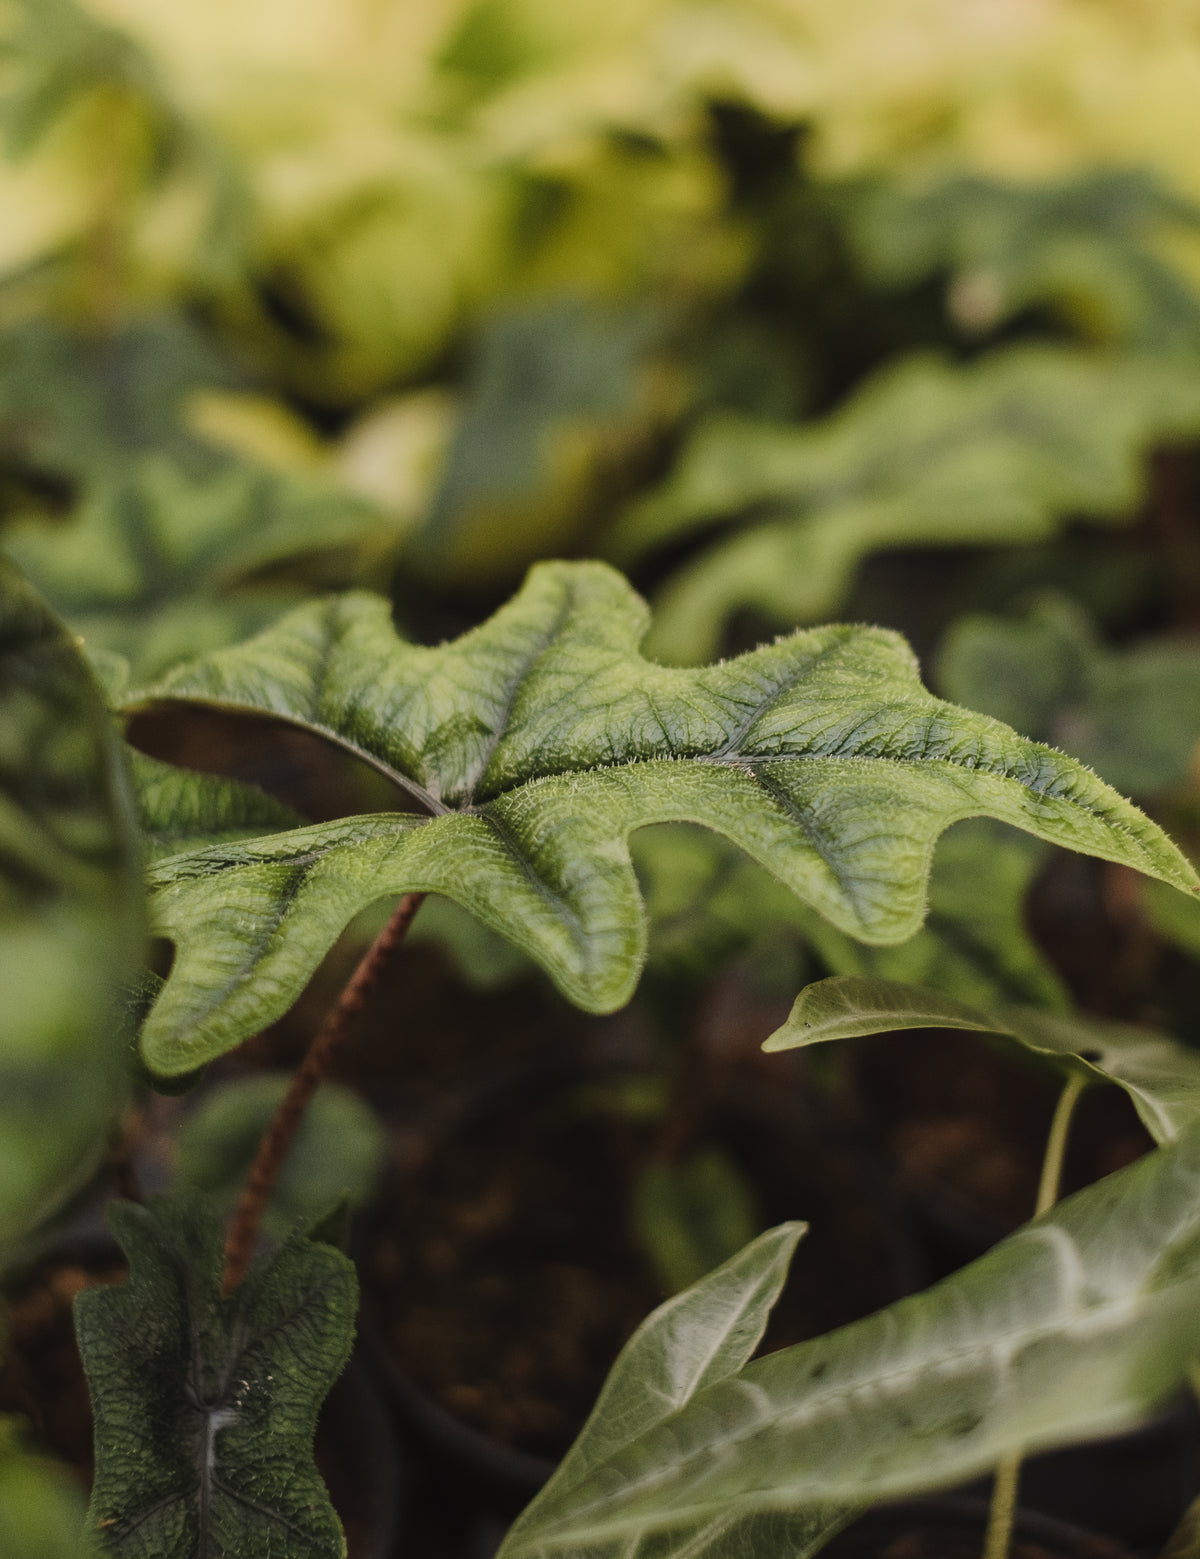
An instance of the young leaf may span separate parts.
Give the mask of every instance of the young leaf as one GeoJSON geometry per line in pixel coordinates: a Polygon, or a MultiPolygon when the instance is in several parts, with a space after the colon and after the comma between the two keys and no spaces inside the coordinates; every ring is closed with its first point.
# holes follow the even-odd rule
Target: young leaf
{"type": "Polygon", "coordinates": [[[992,616],[959,617],[944,640],[939,657],[940,682],[950,698],[993,715],[1081,758],[1122,791],[1146,794],[1186,781],[1192,752],[1200,738],[1200,641],[1181,638],[1146,640],[1125,649],[1109,652],[1081,608],[1067,597],[1047,593],[1032,604],[1023,620],[992,616]]]}
{"type": "Polygon", "coordinates": [[[122,755],[99,693],[71,637],[9,564],[0,557],[0,992],[0,1248],[20,1237],[63,1202],[94,1167],[128,1089],[126,1042],[117,1010],[121,989],[136,967],[142,939],[140,858],[122,755]]]}
{"type": "Polygon", "coordinates": [[[429,814],[371,814],[165,859],[151,873],[156,928],[177,943],[173,972],[143,1031],[142,1052],[150,1071],[167,1076],[193,1070],[285,1012],[350,918],[375,900],[407,891],[436,891],[454,899],[540,962],[570,999],[591,1011],[612,1010],[629,998],[645,954],[644,914],[626,843],[632,829],[663,821],[699,821],[730,839],[841,930],[870,942],[900,942],[919,928],[932,846],[949,823],[981,813],[1195,891],[1197,876],[1157,827],[1077,763],[926,693],[907,645],[888,631],[834,626],[796,635],[714,667],[688,671],[656,666],[637,655],[647,609],[622,578],[599,563],[540,565],[518,596],[481,628],[436,649],[402,644],[384,601],[359,593],[302,607],[257,639],[175,671],[125,712],[179,699],[268,714],[327,737],[375,766],[429,814]]]}
{"type": "Polygon", "coordinates": [[[231,1297],[221,1297],[223,1231],[219,1217],[183,1197],[155,1199],[144,1208],[124,1202],[110,1206],[109,1223],[131,1262],[130,1278],[119,1287],[86,1290],[76,1299],[76,1328],[95,1413],[96,1470],[88,1523],[100,1553],[119,1559],[186,1553],[194,1559],[219,1559],[238,1552],[282,1559],[344,1559],[342,1531],[311,1457],[318,1408],[349,1357],[357,1298],[354,1268],[342,1254],[297,1234],[255,1264],[231,1297]]]}
{"type": "Polygon", "coordinates": [[[551,1479],[513,1525],[499,1557],[522,1552],[542,1521],[542,1510],[571,1500],[573,1491],[625,1448],[676,1412],[706,1387],[736,1375],[757,1347],[805,1226],[793,1222],[768,1231],[699,1283],[664,1303],[644,1321],[617,1357],[587,1423],[551,1479]]]}
{"type": "Polygon", "coordinates": [[[882,547],[1039,541],[1079,515],[1113,519],[1134,505],[1142,486],[1142,451],[1154,440],[1194,435],[1200,427],[1200,378],[1191,365],[1161,358],[1101,357],[1063,348],[1021,347],[1004,350],[965,367],[915,356],[883,371],[826,421],[810,426],[775,425],[728,418],[701,425],[666,486],[632,510],[613,545],[623,556],[740,517],[742,526],[675,574],[658,601],[652,651],[673,660],[700,660],[711,654],[726,616],[749,605],[774,622],[814,621],[836,608],[861,557],[882,547]]]}
{"type": "Polygon", "coordinates": [[[949,1485],[988,1469],[1004,1456],[1121,1430],[1154,1410],[1184,1377],[1200,1343],[1200,1124],[1171,1144],[1064,1202],[943,1283],[833,1333],[763,1357],[704,1389],[631,1440],[620,1435],[616,1412],[611,1434],[624,1442],[569,1484],[550,1485],[507,1541],[503,1558],[682,1559],[695,1553],[723,1559],[749,1551],[734,1540],[735,1523],[758,1516],[795,1517],[799,1542],[784,1552],[805,1559],[824,1541],[821,1519],[834,1523],[865,1503],[949,1485]]]}
{"type": "Polygon", "coordinates": [[[1116,1083],[1128,1093],[1146,1127],[1158,1142],[1170,1141],[1200,1117],[1200,1052],[1150,1030],[1083,1017],[1049,1014],[1025,1007],[981,1012],[936,990],[886,980],[849,977],[818,981],[800,993],[785,1024],[765,1041],[764,1049],[771,1051],[868,1034],[929,1027],[972,1030],[1004,1036],[1070,1070],[1081,1071],[1094,1080],[1116,1083]]]}

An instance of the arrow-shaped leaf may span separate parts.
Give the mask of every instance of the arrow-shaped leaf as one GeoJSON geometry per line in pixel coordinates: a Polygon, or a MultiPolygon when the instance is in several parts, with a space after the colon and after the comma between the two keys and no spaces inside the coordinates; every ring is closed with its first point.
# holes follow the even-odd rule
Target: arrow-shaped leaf
{"type": "Polygon", "coordinates": [[[133,975],[142,940],[140,859],[125,766],[99,691],[69,634],[9,564],[0,558],[0,993],[0,1247],[22,1236],[65,1199],[93,1167],[128,1088],[125,1039],[117,1019],[122,982],[133,975]]]}
{"type": "Polygon", "coordinates": [[[211,655],[170,675],[126,712],[174,699],[275,716],[326,737],[373,765],[425,811],[351,818],[175,856],[153,870],[156,926],[178,946],[173,973],[143,1032],[144,1060],[160,1076],[191,1071],[285,1011],[351,916],[377,899],[413,890],[450,896],[539,961],[571,1000],[590,1010],[611,1010],[629,998],[645,955],[644,913],[626,842],[632,829],[664,821],[697,821],[725,835],[842,931],[870,942],[900,942],[919,928],[933,843],[952,821],[983,813],[1044,838],[1127,864],[1193,892],[1200,886],[1192,869],[1156,826],[1078,763],[926,693],[905,642],[887,631],[837,626],[797,634],[717,666],[690,671],[654,665],[637,654],[648,611],[622,578],[599,563],[540,565],[518,596],[479,629],[435,649],[404,644],[394,633],[386,601],[358,593],[303,607],[249,644],[211,655]]]}
{"type": "MultiPolygon", "coordinates": [[[[575,1489],[586,1484],[592,1473],[682,1408],[704,1388],[735,1376],[754,1353],[786,1277],[788,1266],[806,1226],[792,1223],[767,1231],[721,1267],[653,1312],[627,1343],[614,1364],[589,1419],[554,1475],[511,1528],[498,1558],[535,1549],[544,1511],[570,1503],[575,1489]]],[[[822,1535],[828,1537],[848,1518],[848,1510],[821,1519],[822,1535]]],[[[725,1530],[741,1523],[726,1516],[719,1524],[725,1530]]]]}
{"type": "Polygon", "coordinates": [[[807,1559],[855,1506],[955,1483],[1015,1453],[1117,1431],[1151,1412],[1183,1379],[1200,1341],[1200,1124],[1163,1149],[1069,1199],[936,1287],[833,1333],[764,1357],[704,1389],[609,1456],[570,1487],[543,1496],[504,1547],[504,1559],[692,1559],[731,1559],[748,1552],[781,1552],[807,1559]],[[746,1545],[747,1524],[756,1519],[775,1532],[788,1523],[788,1546],[760,1550],[746,1545]]]}
{"type": "Polygon", "coordinates": [[[95,1417],[96,1474],[88,1520],[99,1551],[116,1559],[159,1559],[166,1554],[212,1559],[243,1553],[282,1559],[344,1559],[342,1531],[311,1457],[318,1408],[348,1360],[358,1291],[352,1265],[341,1253],[297,1235],[258,1262],[229,1299],[221,1296],[223,1230],[219,1218],[194,1200],[157,1198],[145,1208],[121,1202],[110,1208],[109,1222],[132,1263],[125,1285],[84,1291],[76,1300],[76,1327],[95,1417]]]}
{"type": "Polygon", "coordinates": [[[811,984],[799,995],[785,1024],[766,1041],[763,1048],[772,1051],[862,1035],[929,1027],[968,1030],[1001,1035],[1066,1069],[1084,1072],[1090,1080],[1116,1083],[1128,1093],[1148,1131],[1160,1142],[1171,1140],[1200,1118],[1200,1053],[1158,1032],[1086,1017],[1050,1014],[1030,1008],[977,1009],[933,989],[883,979],[836,977],[811,984]]]}

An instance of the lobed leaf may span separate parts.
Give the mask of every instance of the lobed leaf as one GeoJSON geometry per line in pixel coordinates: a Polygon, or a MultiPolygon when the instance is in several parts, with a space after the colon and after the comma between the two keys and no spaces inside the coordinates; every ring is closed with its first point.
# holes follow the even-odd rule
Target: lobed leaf
{"type": "Polygon", "coordinates": [[[1200,1118],[1200,1052],[1152,1030],[1080,1016],[1051,1014],[1028,1008],[979,1010],[936,990],[880,979],[837,977],[809,985],[797,999],[785,1024],[767,1039],[763,1048],[772,1051],[868,1034],[929,1027],[970,1030],[1004,1036],[1065,1069],[1083,1073],[1091,1080],[1115,1083],[1127,1092],[1148,1131],[1159,1143],[1172,1140],[1200,1118]]]}
{"type": "Polygon", "coordinates": [[[675,573],[658,601],[652,651],[675,661],[696,661],[711,654],[728,614],[745,606],[780,624],[817,620],[838,607],[861,557],[880,548],[920,545],[981,545],[1038,541],[1076,517],[1115,518],[1135,504],[1142,485],[1144,449],[1155,440],[1194,435],[1200,427],[1200,377],[1191,363],[1144,356],[1104,357],[1061,348],[1019,346],[992,354],[964,368],[929,357],[909,357],[867,382],[846,405],[820,424],[789,427],[727,417],[700,425],[667,484],[632,510],[613,544],[622,557],[737,519],[739,527],[675,573]]]}
{"type": "Polygon", "coordinates": [[[933,844],[951,822],[981,813],[1196,892],[1196,873],[1156,826],[1077,763],[926,693],[905,642],[887,631],[837,626],[798,634],[714,667],[686,671],[654,665],[637,654],[647,609],[622,578],[599,563],[540,565],[516,598],[479,629],[434,649],[403,644],[394,631],[386,602],[358,592],[301,608],[249,644],[206,657],[169,675],[124,712],[182,700],[270,715],[320,734],[371,764],[425,811],[355,817],[189,852],[160,862],[151,873],[156,928],[177,943],[174,970],[143,1031],[142,1054],[152,1073],[177,1076],[205,1063],[285,1011],[351,917],[380,898],[426,890],[451,897],[538,961],[571,1000],[591,1011],[613,1010],[629,998],[645,956],[644,912],[626,841],[633,829],[665,821],[699,822],[727,837],[842,931],[872,943],[900,942],[919,929],[933,844]]]}
{"type": "Polygon", "coordinates": [[[135,971],[142,940],[140,857],[122,755],[98,691],[70,635],[6,561],[0,558],[0,992],[0,1249],[21,1237],[65,1201],[94,1167],[129,1088],[126,1043],[117,1007],[123,986],[135,971]]]}
{"type": "Polygon", "coordinates": [[[586,1476],[547,1489],[508,1538],[503,1559],[669,1559],[699,1554],[724,1559],[741,1554],[753,1520],[786,1529],[792,1559],[806,1559],[858,1508],[873,1501],[949,1485],[993,1467],[1002,1457],[1123,1429],[1154,1410],[1185,1376],[1200,1341],[1200,1125],[1193,1125],[1173,1143],[1067,1200],[934,1288],[817,1339],[766,1356],[694,1393],[686,1403],[588,1467],[586,1476]]]}
{"type": "Polygon", "coordinates": [[[223,1229],[219,1217],[188,1198],[159,1198],[142,1207],[123,1202],[110,1205],[109,1223],[131,1262],[130,1278],[120,1287],[85,1290],[76,1300],[76,1331],[92,1398],[95,1425],[96,1471],[88,1522],[97,1551],[124,1559],[158,1559],[167,1553],[214,1559],[237,1553],[271,1555],[273,1559],[345,1559],[341,1528],[312,1460],[317,1410],[350,1356],[357,1296],[354,1268],[340,1253],[297,1234],[256,1263],[230,1298],[221,1297],[223,1229]]]}
{"type": "Polygon", "coordinates": [[[1049,304],[1088,334],[1149,350],[1175,349],[1200,342],[1200,305],[1185,276],[1163,253],[1163,229],[1196,229],[1200,222],[1198,207],[1172,193],[1156,176],[1140,169],[1101,168],[1042,183],[1010,183],[969,173],[915,185],[881,180],[859,191],[847,207],[850,236],[867,276],[883,287],[909,286],[933,276],[950,272],[949,311],[968,335],[994,330],[1021,310],[1049,304]]]}

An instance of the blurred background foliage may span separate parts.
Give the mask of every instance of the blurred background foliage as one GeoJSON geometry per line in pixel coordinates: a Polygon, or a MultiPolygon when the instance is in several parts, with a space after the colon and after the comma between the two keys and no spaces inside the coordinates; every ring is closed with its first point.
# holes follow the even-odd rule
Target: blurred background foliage
{"type": "MultiPolygon", "coordinates": [[[[112,677],[144,682],[186,656],[247,635],[310,592],[361,584],[390,592],[401,631],[432,642],[481,621],[539,557],[597,555],[623,567],[656,608],[650,654],[695,662],[831,616],[872,619],[908,633],[937,689],[1082,756],[1184,838],[1200,842],[1200,135],[1200,16],[1183,0],[572,0],[0,0],[0,539],[112,677]]],[[[653,977],[670,986],[766,946],[780,986],[826,970],[937,980],[966,999],[1067,1003],[1067,985],[1031,931],[1030,893],[1051,869],[1042,847],[965,824],[940,854],[928,928],[908,948],[872,951],[844,942],[708,837],[648,835],[637,849],[656,927],[653,977]]],[[[421,933],[450,946],[468,978],[486,985],[523,978],[523,961],[442,906],[421,933]]],[[[158,753],[269,780],[212,737],[158,753]]],[[[1137,911],[1191,958],[1200,933],[1150,900],[1137,911]]]]}

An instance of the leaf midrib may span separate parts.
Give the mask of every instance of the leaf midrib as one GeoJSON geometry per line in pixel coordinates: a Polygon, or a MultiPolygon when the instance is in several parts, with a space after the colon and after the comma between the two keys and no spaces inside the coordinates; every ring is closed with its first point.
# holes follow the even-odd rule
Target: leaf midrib
{"type": "MultiPolygon", "coordinates": [[[[1198,1281],[1195,1271],[1165,1283],[1156,1283],[1152,1271],[1146,1273],[1133,1292],[1110,1296],[1098,1304],[1073,1308],[1071,1312],[1033,1328],[1011,1329],[989,1338],[984,1344],[974,1343],[941,1351],[938,1356],[939,1367],[947,1362],[954,1368],[964,1362],[979,1363],[981,1356],[1003,1348],[1007,1352],[1034,1346],[1085,1322],[1103,1331],[1140,1300],[1158,1300],[1198,1281]]],[[[760,1419],[739,1433],[727,1433],[720,1444],[725,1447],[736,1447],[785,1419],[789,1428],[806,1420],[816,1420],[823,1411],[862,1390],[865,1382],[859,1377],[813,1394],[801,1404],[760,1419]]],[[[927,1374],[928,1360],[869,1376],[871,1388],[885,1387],[927,1374]]],[[[610,1539],[634,1521],[645,1519],[636,1512],[593,1531],[585,1529],[582,1540],[577,1533],[572,1541],[610,1539]]],[[[672,1520],[700,1520],[714,1505],[710,1502],[673,1508],[672,1520]]],[[[1186,1241],[1198,1226],[1195,1217],[1172,1235],[1171,1245],[1186,1241]]],[[[641,1482],[645,1492],[655,1487],[653,1471],[648,1479],[636,1480],[619,1491],[623,1494],[641,1482]]],[[[1037,1232],[1036,1224],[1011,1237],[1015,1241],[1037,1232]]],[[[578,1518],[579,1511],[559,1518],[559,1528],[578,1518]]],[[[598,1503],[612,1499],[614,1490],[607,1490],[598,1503]]],[[[554,1542],[553,1525],[546,1534],[554,1542]]],[[[756,1363],[770,1363],[770,1355],[756,1363]]],[[[730,1384],[718,1381],[713,1389],[730,1384]]],[[[744,1380],[741,1371],[734,1382],[744,1380]]]]}
{"type": "MultiPolygon", "coordinates": [[[[772,710],[780,697],[795,685],[790,681],[757,707],[754,715],[712,751],[699,753],[650,752],[633,754],[618,761],[569,765],[561,769],[550,769],[519,779],[477,803],[451,805],[378,755],[322,722],[250,703],[206,698],[168,697],[127,704],[121,712],[127,717],[154,707],[200,705],[205,708],[266,719],[309,732],[366,764],[426,809],[430,818],[453,815],[478,815],[497,802],[539,780],[577,774],[616,771],[642,762],[667,761],[742,769],[763,784],[755,771],[758,766],[817,760],[853,761],[905,765],[936,763],[969,774],[981,773],[1009,781],[1036,797],[1063,802],[1126,832],[1120,823],[1107,817],[1104,811],[1077,796],[1054,791],[1061,776],[1049,773],[1039,785],[1007,770],[1000,761],[982,762],[974,753],[961,760],[951,756],[918,752],[896,754],[847,751],[845,736],[827,750],[816,749],[802,752],[744,753],[730,746],[772,710]]],[[[500,728],[489,749],[494,752],[505,732],[500,728]]],[[[471,785],[476,788],[484,771],[479,771],[471,785]]]]}

